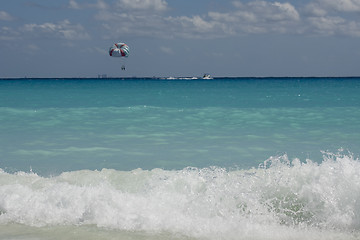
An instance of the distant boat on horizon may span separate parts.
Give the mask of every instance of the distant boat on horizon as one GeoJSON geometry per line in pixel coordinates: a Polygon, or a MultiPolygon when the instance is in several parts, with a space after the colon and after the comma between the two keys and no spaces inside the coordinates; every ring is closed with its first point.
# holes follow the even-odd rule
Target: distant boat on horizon
{"type": "Polygon", "coordinates": [[[205,79],[213,79],[210,74],[206,73],[201,77],[167,77],[164,79],[171,80],[190,80],[205,79]]]}
{"type": "Polygon", "coordinates": [[[214,79],[209,75],[211,74],[205,73],[202,78],[205,79],[214,79]]]}

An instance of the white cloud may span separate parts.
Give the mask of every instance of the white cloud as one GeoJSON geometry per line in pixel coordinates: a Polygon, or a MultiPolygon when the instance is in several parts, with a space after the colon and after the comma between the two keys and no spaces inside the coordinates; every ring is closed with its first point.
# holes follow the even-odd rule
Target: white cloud
{"type": "Polygon", "coordinates": [[[257,21],[297,21],[300,19],[300,15],[293,5],[289,3],[272,2],[260,1],[251,1],[245,4],[238,2],[234,2],[234,6],[241,10],[234,13],[240,14],[244,16],[256,16],[257,21]]]}
{"type": "Polygon", "coordinates": [[[103,10],[104,9],[108,9],[108,5],[103,1],[102,0],[98,0],[96,4],[94,4],[95,8],[98,9],[103,10]]]}
{"type": "Polygon", "coordinates": [[[80,9],[80,7],[78,3],[74,0],[70,0],[69,3],[69,8],[76,9],[80,9]]]}
{"type": "Polygon", "coordinates": [[[208,13],[207,16],[201,16],[169,18],[174,22],[178,22],[178,26],[182,26],[183,35],[190,37],[218,37],[238,34],[276,32],[280,32],[293,31],[291,26],[298,23],[300,19],[300,15],[293,5],[287,3],[256,1],[251,1],[247,3],[238,2],[233,2],[234,10],[227,12],[217,12],[213,11],[208,13]]]}
{"type": "Polygon", "coordinates": [[[168,54],[174,54],[174,52],[171,48],[163,46],[159,48],[161,49],[160,50],[165,53],[168,54]]]}
{"type": "Polygon", "coordinates": [[[4,11],[0,11],[0,20],[5,21],[12,21],[14,18],[8,13],[4,11]]]}
{"type": "Polygon", "coordinates": [[[208,32],[213,30],[214,28],[214,22],[207,21],[203,19],[199,16],[195,16],[193,17],[188,19],[192,24],[195,28],[195,30],[201,33],[202,32],[208,32]]]}
{"type": "Polygon", "coordinates": [[[20,37],[20,36],[19,32],[16,31],[9,27],[8,27],[5,26],[0,28],[0,40],[5,40],[5,41],[9,40],[13,40],[21,38],[20,37]]]}
{"type": "Polygon", "coordinates": [[[318,0],[318,3],[323,6],[330,9],[338,11],[351,12],[360,12],[360,0],[318,0]]]}
{"type": "Polygon", "coordinates": [[[211,11],[207,13],[200,14],[175,16],[165,15],[169,12],[163,10],[169,9],[166,0],[116,0],[111,8],[103,9],[96,14],[95,19],[101,21],[107,33],[105,37],[117,37],[125,34],[139,36],[154,36],[162,38],[170,38],[174,37],[189,38],[213,38],[230,36],[234,35],[251,34],[282,33],[291,34],[315,33],[320,34],[342,34],[354,36],[358,36],[359,21],[356,19],[351,20],[346,17],[350,10],[355,11],[360,3],[360,0],[313,0],[309,3],[295,6],[288,2],[256,0],[246,1],[241,1],[237,0],[232,3],[232,8],[227,11],[211,11]],[[332,11],[335,9],[342,9],[342,12],[336,11],[332,11]]]}
{"type": "Polygon", "coordinates": [[[90,37],[88,33],[85,30],[82,25],[78,24],[73,25],[69,20],[66,20],[56,23],[30,24],[25,24],[22,30],[25,32],[35,33],[37,35],[51,37],[59,37],[68,40],[80,40],[89,39],[90,37]]]}
{"type": "Polygon", "coordinates": [[[309,32],[316,33],[324,35],[345,35],[359,37],[360,35],[360,23],[357,18],[352,18],[351,14],[355,12],[360,12],[360,0],[316,0],[308,4],[304,8],[304,13],[307,13],[307,20],[306,18],[307,27],[309,32]]]}
{"type": "Polygon", "coordinates": [[[341,25],[345,24],[345,20],[339,17],[311,17],[308,19],[310,23],[314,28],[315,31],[322,34],[327,34],[331,35],[335,33],[340,25],[341,25]]]}
{"type": "Polygon", "coordinates": [[[117,0],[117,8],[99,12],[96,16],[96,20],[116,22],[122,23],[111,29],[111,34],[118,35],[126,33],[145,36],[172,37],[197,38],[213,38],[245,33],[285,32],[292,28],[289,27],[300,20],[300,16],[295,7],[288,3],[257,1],[253,1],[245,4],[240,2],[234,2],[235,9],[229,12],[210,12],[204,15],[184,16],[176,16],[178,17],[160,15],[155,12],[147,12],[146,14],[135,11],[125,11],[125,9],[140,10],[150,9],[163,10],[167,8],[166,2],[161,0],[117,0]]]}
{"type": "Polygon", "coordinates": [[[168,17],[164,19],[165,25],[170,26],[166,29],[169,29],[167,37],[172,37],[193,38],[201,38],[216,37],[219,33],[215,30],[220,26],[217,26],[215,22],[208,20],[201,16],[196,15],[192,17],[185,16],[175,17],[168,17]]]}
{"type": "Polygon", "coordinates": [[[217,12],[209,12],[208,15],[212,21],[216,22],[216,26],[221,26],[223,33],[231,34],[252,33],[281,32],[293,32],[294,30],[293,26],[299,24],[300,19],[300,15],[294,6],[289,3],[258,1],[251,1],[247,3],[244,3],[237,1],[232,3],[235,8],[233,11],[223,13],[217,12]]]}
{"type": "Polygon", "coordinates": [[[307,4],[304,8],[304,13],[311,16],[316,16],[318,17],[327,15],[327,11],[322,7],[318,4],[312,2],[312,3],[307,4]]]}
{"type": "Polygon", "coordinates": [[[121,9],[125,9],[144,10],[151,10],[162,11],[167,9],[167,2],[163,0],[118,0],[116,6],[120,8],[121,9]]]}
{"type": "Polygon", "coordinates": [[[176,24],[177,26],[190,31],[202,33],[207,32],[213,30],[214,26],[215,25],[211,22],[206,20],[199,16],[188,17],[186,16],[183,16],[179,17],[170,17],[166,19],[167,21],[168,19],[169,23],[176,24]]]}
{"type": "Polygon", "coordinates": [[[27,48],[34,50],[39,50],[40,49],[37,45],[33,44],[29,44],[27,48]]]}
{"type": "Polygon", "coordinates": [[[360,37],[360,25],[358,22],[352,21],[348,21],[340,17],[328,17],[322,16],[324,17],[311,17],[307,20],[309,21],[311,26],[312,26],[312,31],[324,35],[333,35],[337,34],[354,36],[356,37],[360,37]]]}
{"type": "Polygon", "coordinates": [[[349,13],[354,12],[360,12],[360,0],[314,0],[314,1],[307,4],[304,9],[305,9],[305,13],[316,16],[324,16],[329,14],[333,14],[340,15],[349,13]]]}
{"type": "Polygon", "coordinates": [[[91,3],[81,4],[78,3],[74,0],[69,0],[69,2],[68,7],[72,9],[81,9],[92,8],[101,10],[103,9],[107,9],[108,7],[108,6],[103,0],[99,0],[95,3],[91,3]]]}
{"type": "Polygon", "coordinates": [[[167,7],[167,2],[164,0],[117,0],[112,3],[111,8],[106,9],[104,8],[97,12],[94,19],[104,22],[101,24],[106,32],[106,35],[103,35],[104,38],[112,38],[129,34],[137,36],[146,36],[169,37],[169,32],[172,32],[172,26],[168,25],[168,21],[163,14],[167,7]]]}
{"type": "Polygon", "coordinates": [[[298,21],[300,18],[300,16],[298,12],[295,8],[295,7],[288,3],[282,3],[276,2],[271,5],[275,7],[275,11],[277,12],[276,17],[281,20],[289,20],[298,21]]]}

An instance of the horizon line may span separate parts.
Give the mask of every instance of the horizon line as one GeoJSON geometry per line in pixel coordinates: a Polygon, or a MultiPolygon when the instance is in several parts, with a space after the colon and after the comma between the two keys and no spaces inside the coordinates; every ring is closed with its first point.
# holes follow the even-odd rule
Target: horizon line
{"type": "Polygon", "coordinates": [[[212,77],[209,79],[204,78],[200,77],[186,77],[182,76],[176,77],[155,77],[157,76],[149,77],[139,77],[135,76],[131,77],[101,77],[97,76],[99,77],[0,77],[0,80],[24,80],[47,79],[97,79],[101,80],[108,79],[149,79],[172,80],[201,80],[224,79],[247,79],[251,78],[256,79],[270,79],[277,78],[281,79],[298,78],[360,78],[360,76],[220,76],[212,77]]]}

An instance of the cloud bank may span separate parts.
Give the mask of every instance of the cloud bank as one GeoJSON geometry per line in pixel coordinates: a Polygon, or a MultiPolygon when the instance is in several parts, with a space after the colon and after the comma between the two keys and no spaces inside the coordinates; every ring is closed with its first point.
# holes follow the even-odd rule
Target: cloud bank
{"type": "Polygon", "coordinates": [[[43,36],[61,38],[68,40],[85,40],[90,38],[89,34],[85,31],[84,27],[80,24],[72,24],[69,20],[65,20],[57,23],[51,23],[49,22],[41,24],[25,24],[21,30],[28,33],[32,33],[35,35],[39,35],[39,34],[43,36]]]}
{"type": "Polygon", "coordinates": [[[110,34],[115,36],[121,34],[125,34],[145,36],[155,36],[163,38],[175,37],[188,38],[209,38],[224,37],[236,35],[259,34],[274,33],[279,34],[310,34],[333,35],[338,34],[359,37],[360,27],[360,22],[351,16],[356,12],[360,12],[360,0],[316,0],[296,7],[289,2],[269,1],[236,1],[232,2],[227,11],[209,11],[205,13],[194,15],[172,16],[168,14],[171,7],[165,0],[118,0],[112,6],[97,13],[95,17],[98,21],[102,22],[104,27],[109,29],[112,22],[116,21],[124,24],[110,34]]]}
{"type": "Polygon", "coordinates": [[[21,38],[54,38],[66,40],[88,40],[93,38],[95,34],[106,39],[115,38],[126,35],[144,37],[168,38],[204,39],[257,34],[273,34],[330,35],[339,35],[355,37],[360,37],[360,22],[359,18],[360,8],[360,0],[315,0],[304,2],[299,1],[296,5],[289,1],[271,1],[259,0],[245,1],[237,0],[230,2],[224,2],[220,11],[215,8],[208,10],[199,9],[200,13],[184,14],[188,11],[176,11],[172,5],[165,0],[115,0],[111,1],[97,0],[89,1],[69,0],[64,11],[75,11],[84,16],[88,14],[85,22],[68,18],[56,22],[50,21],[39,23],[28,23],[15,27],[8,25],[18,17],[0,10],[0,40],[9,40],[21,38]]]}

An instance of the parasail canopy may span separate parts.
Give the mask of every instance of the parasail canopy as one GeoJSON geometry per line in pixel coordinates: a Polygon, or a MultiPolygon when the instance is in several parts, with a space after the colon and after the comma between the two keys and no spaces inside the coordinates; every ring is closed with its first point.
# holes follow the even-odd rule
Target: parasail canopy
{"type": "Polygon", "coordinates": [[[125,43],[117,43],[110,47],[109,51],[109,55],[113,57],[128,57],[130,49],[129,48],[125,43]]]}

